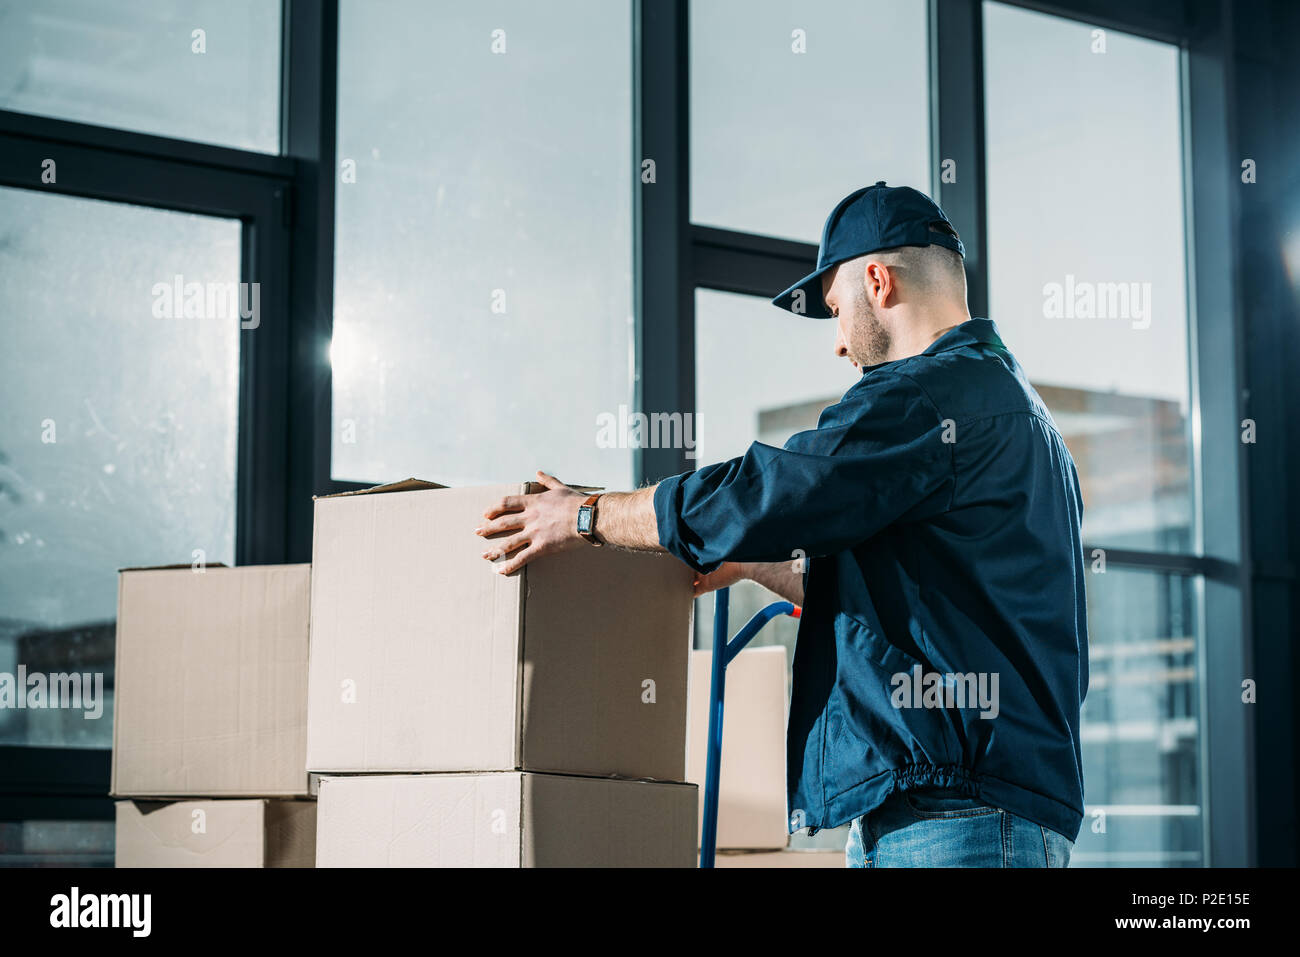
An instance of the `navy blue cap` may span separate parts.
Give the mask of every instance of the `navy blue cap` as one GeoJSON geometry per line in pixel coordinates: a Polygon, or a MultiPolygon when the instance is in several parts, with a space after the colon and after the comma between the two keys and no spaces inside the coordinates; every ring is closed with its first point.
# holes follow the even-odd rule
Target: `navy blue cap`
{"type": "Polygon", "coordinates": [[[817,318],[832,318],[822,296],[821,277],[840,263],[871,252],[905,246],[939,245],[954,250],[964,257],[964,247],[941,208],[926,195],[910,187],[888,187],[883,180],[858,190],[840,201],[826,220],[819,248],[817,269],[773,299],[772,304],[795,313],[817,318]],[[953,235],[931,228],[940,223],[952,230],[953,235]],[[805,293],[801,298],[795,295],[801,290],[805,293]]]}

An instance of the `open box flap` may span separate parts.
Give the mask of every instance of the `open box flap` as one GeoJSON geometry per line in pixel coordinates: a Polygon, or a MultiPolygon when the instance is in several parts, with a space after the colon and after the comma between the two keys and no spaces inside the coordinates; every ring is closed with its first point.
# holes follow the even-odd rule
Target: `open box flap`
{"type": "MultiPolygon", "coordinates": [[[[312,499],[333,498],[358,495],[433,489],[444,489],[449,487],[442,484],[412,477],[394,482],[361,489],[316,496],[312,499]]],[[[590,494],[604,491],[604,487],[571,485],[569,487],[579,492],[590,494]]],[[[545,487],[536,481],[524,482],[528,494],[542,491],[545,487]]]]}
{"type": "Polygon", "coordinates": [[[332,498],[358,495],[433,489],[442,489],[448,487],[441,484],[412,477],[398,481],[379,485],[368,488],[316,496],[313,496],[313,500],[320,498],[332,498]]]}
{"type": "MultiPolygon", "coordinates": [[[[194,569],[194,563],[178,563],[176,564],[169,564],[146,566],[131,566],[118,569],[119,573],[132,571],[194,569]]],[[[218,562],[204,562],[200,567],[209,569],[214,568],[224,568],[228,567],[224,563],[218,562]]]]}

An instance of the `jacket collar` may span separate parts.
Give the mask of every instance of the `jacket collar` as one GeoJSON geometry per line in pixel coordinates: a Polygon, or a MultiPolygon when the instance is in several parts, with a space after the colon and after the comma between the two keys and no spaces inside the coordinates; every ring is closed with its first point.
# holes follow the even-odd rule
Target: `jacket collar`
{"type": "MultiPolygon", "coordinates": [[[[993,321],[985,318],[973,318],[945,332],[919,355],[933,355],[965,346],[983,343],[1006,348],[993,321]]],[[[861,372],[862,378],[874,371],[906,359],[898,359],[863,367],[861,372]]]]}
{"type": "Polygon", "coordinates": [[[973,318],[945,332],[921,353],[925,355],[933,355],[941,352],[979,343],[1004,346],[996,326],[991,320],[984,318],[973,318]]]}

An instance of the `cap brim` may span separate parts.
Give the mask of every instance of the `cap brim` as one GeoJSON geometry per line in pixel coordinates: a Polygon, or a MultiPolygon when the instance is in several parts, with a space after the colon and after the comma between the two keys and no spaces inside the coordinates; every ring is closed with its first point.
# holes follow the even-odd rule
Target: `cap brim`
{"type": "Polygon", "coordinates": [[[822,293],[821,278],[824,274],[835,267],[839,263],[829,263],[805,277],[771,300],[772,304],[794,314],[823,319],[833,318],[830,311],[826,308],[822,293]]]}

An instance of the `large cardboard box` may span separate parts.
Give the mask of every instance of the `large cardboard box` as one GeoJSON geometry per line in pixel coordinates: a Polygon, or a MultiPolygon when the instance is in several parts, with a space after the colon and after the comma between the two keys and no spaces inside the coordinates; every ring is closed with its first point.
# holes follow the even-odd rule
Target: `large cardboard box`
{"type": "Polygon", "coordinates": [[[321,867],[695,867],[696,793],[694,785],[518,772],[455,774],[325,776],[320,781],[317,864],[321,867]]]}
{"type": "Polygon", "coordinates": [[[683,781],[687,666],[691,638],[692,572],[672,556],[586,546],[539,558],[508,578],[481,557],[488,541],[474,533],[490,504],[534,488],[528,484],[453,489],[410,480],[365,491],[318,498],[315,503],[307,767],[320,772],[527,770],[683,781]]]}
{"type": "Polygon", "coordinates": [[[846,852],[842,849],[794,849],[788,848],[777,851],[741,852],[721,852],[715,855],[715,868],[846,868],[846,852]]]}
{"type": "Polygon", "coordinates": [[[114,795],[128,797],[302,796],[310,793],[306,762],[306,699],[310,597],[309,564],[236,567],[129,569],[120,573],[116,650],[114,737],[111,790],[114,795]]]}
{"type": "Polygon", "coordinates": [[[317,809],[315,800],[231,800],[159,802],[118,801],[116,805],[116,867],[314,867],[317,809]]]}
{"type": "MultiPolygon", "coordinates": [[[[786,780],[787,658],[784,646],[769,646],[742,650],[727,667],[719,796],[717,848],[778,849],[788,844],[786,780]]],[[[687,780],[700,786],[700,811],[702,827],[712,660],[712,650],[692,651],[690,676],[687,780]]]]}

